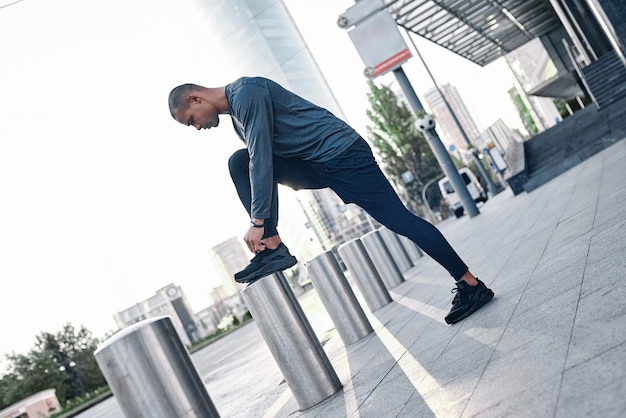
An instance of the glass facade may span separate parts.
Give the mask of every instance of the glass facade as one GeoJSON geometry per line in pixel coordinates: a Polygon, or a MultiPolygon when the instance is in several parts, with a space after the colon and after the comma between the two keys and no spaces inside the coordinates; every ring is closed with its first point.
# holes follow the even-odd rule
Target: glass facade
{"type": "Polygon", "coordinates": [[[268,77],[301,96],[329,110],[339,117],[343,117],[340,109],[299,31],[282,0],[196,0],[198,10],[204,15],[202,20],[206,25],[206,44],[212,59],[220,60],[219,65],[224,68],[232,69],[233,80],[242,75],[268,77]]]}

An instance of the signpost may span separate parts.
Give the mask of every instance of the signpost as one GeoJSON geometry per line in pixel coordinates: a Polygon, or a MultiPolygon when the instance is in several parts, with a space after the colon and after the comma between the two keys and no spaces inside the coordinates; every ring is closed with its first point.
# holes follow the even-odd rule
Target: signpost
{"type": "MultiPolygon", "coordinates": [[[[386,9],[382,0],[360,0],[338,17],[337,25],[347,31],[365,66],[364,74],[368,79],[373,79],[392,70],[415,115],[423,111],[423,107],[402,68],[402,64],[412,56],[399,30],[395,21],[386,9]]],[[[442,169],[458,194],[463,205],[470,218],[480,213],[455,166],[437,134],[433,126],[423,130],[430,146],[442,169]]]]}

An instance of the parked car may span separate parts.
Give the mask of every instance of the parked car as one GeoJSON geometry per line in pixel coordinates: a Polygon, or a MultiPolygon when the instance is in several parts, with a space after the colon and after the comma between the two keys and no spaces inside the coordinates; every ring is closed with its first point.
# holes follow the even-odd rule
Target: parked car
{"type": "MultiPolygon", "coordinates": [[[[438,185],[442,195],[447,205],[457,218],[463,216],[464,210],[460,198],[453,188],[447,176],[438,181],[438,185]]],[[[486,202],[488,199],[487,195],[474,174],[467,168],[464,167],[459,170],[459,172],[472,198],[476,202],[486,202]]]]}

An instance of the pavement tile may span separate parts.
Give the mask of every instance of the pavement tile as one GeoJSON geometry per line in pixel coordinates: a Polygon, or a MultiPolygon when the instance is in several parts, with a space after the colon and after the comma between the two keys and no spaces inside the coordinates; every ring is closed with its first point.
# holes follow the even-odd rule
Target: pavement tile
{"type": "Polygon", "coordinates": [[[400,367],[396,366],[390,370],[373,392],[359,404],[359,413],[361,417],[369,416],[370,417],[395,417],[413,395],[416,391],[404,372],[400,367]]]}
{"type": "Polygon", "coordinates": [[[573,288],[576,288],[575,298],[577,299],[585,268],[585,260],[570,261],[563,257],[560,263],[553,264],[544,270],[538,268],[528,286],[525,290],[517,306],[516,315],[518,315],[550,301],[573,288]]]}
{"type": "Polygon", "coordinates": [[[546,341],[542,339],[535,339],[520,347],[505,353],[496,353],[489,363],[476,388],[472,394],[464,413],[470,416],[490,407],[560,374],[562,372],[564,359],[567,352],[568,341],[558,340],[546,341]]]}
{"type": "Polygon", "coordinates": [[[599,289],[586,295],[579,300],[576,314],[567,364],[567,368],[581,363],[613,347],[626,342],[626,301],[626,285],[623,279],[615,281],[614,285],[599,289]]]}
{"type": "Polygon", "coordinates": [[[506,357],[506,353],[522,348],[530,344],[534,345],[540,342],[549,344],[553,341],[561,341],[569,344],[573,320],[579,293],[578,287],[568,290],[548,301],[524,312],[514,313],[497,345],[497,354],[493,358],[506,357]]]}
{"type": "Polygon", "coordinates": [[[585,277],[582,284],[581,297],[585,297],[590,294],[599,290],[609,291],[615,288],[619,281],[626,277],[626,260],[623,256],[623,252],[619,254],[613,254],[603,259],[602,262],[592,263],[587,263],[585,270],[585,277]]]}
{"type": "Polygon", "coordinates": [[[588,263],[601,263],[605,258],[617,256],[621,257],[626,251],[626,220],[623,220],[594,234],[591,243],[588,258],[588,263]]]}
{"type": "Polygon", "coordinates": [[[563,247],[567,246],[573,241],[589,233],[593,229],[595,210],[585,210],[574,215],[566,219],[560,220],[555,229],[545,252],[548,257],[551,253],[560,251],[563,247]]]}
{"type": "Polygon", "coordinates": [[[468,396],[474,389],[492,356],[494,348],[488,346],[482,345],[473,351],[464,352],[461,350],[453,352],[444,353],[434,363],[423,366],[427,373],[421,381],[417,382],[416,386],[421,397],[427,397],[436,392],[442,392],[437,396],[441,397],[444,392],[449,399],[456,399],[462,396],[468,396]]]}
{"type": "MultiPolygon", "coordinates": [[[[433,418],[439,416],[434,413],[426,403],[422,397],[418,395],[414,395],[403,407],[396,415],[397,418],[413,418],[417,417],[424,418],[433,418]]],[[[453,416],[452,414],[447,416],[453,416]]]]}
{"type": "Polygon", "coordinates": [[[567,370],[564,374],[559,397],[556,414],[556,418],[564,418],[588,416],[593,417],[626,417],[626,368],[623,361],[626,357],[626,342],[615,347],[567,370]]]}
{"type": "MultiPolygon", "coordinates": [[[[461,416],[466,417],[495,418],[510,417],[527,418],[550,417],[554,416],[559,392],[559,386],[561,382],[561,376],[555,376],[518,393],[472,415],[466,413],[461,416]]],[[[570,418],[576,415],[570,415],[570,418]]]]}

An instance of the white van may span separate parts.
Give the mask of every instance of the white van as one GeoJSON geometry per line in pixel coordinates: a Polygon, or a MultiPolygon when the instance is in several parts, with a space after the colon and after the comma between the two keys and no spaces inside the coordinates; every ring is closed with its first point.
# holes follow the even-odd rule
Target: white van
{"type": "MultiPolygon", "coordinates": [[[[457,218],[461,217],[464,213],[464,209],[461,203],[460,197],[455,192],[447,176],[438,181],[438,185],[442,195],[447,205],[457,218]]],[[[467,168],[463,167],[458,171],[464,181],[469,192],[472,198],[475,202],[486,202],[488,198],[487,196],[475,175],[467,168]]]]}

